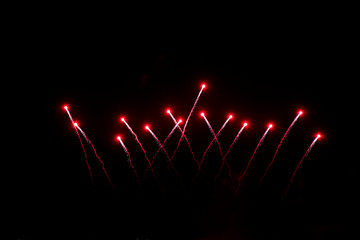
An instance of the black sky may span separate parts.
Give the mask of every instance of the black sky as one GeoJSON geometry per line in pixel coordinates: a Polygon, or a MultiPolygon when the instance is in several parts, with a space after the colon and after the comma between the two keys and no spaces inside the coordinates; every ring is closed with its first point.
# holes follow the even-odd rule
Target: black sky
{"type": "MultiPolygon", "coordinates": [[[[130,17],[102,16],[83,17],[76,14],[69,16],[48,14],[30,17],[33,21],[21,20],[13,30],[11,65],[10,84],[3,88],[4,94],[10,93],[7,101],[12,102],[9,114],[16,120],[16,130],[8,140],[11,144],[10,175],[7,179],[10,199],[9,204],[12,210],[9,216],[12,232],[17,238],[51,235],[56,237],[73,233],[85,239],[102,239],[109,236],[119,239],[137,239],[216,239],[215,236],[255,239],[261,239],[266,236],[281,239],[311,237],[316,240],[322,236],[342,236],[353,229],[348,221],[355,206],[355,157],[351,151],[355,144],[352,139],[354,125],[355,99],[357,84],[349,74],[351,49],[348,44],[350,37],[346,23],[340,22],[336,14],[322,13],[318,11],[297,12],[238,15],[234,13],[214,12],[194,21],[185,21],[186,16],[173,17],[176,21],[166,22],[173,12],[162,15],[140,11],[130,17]],[[254,162],[254,168],[243,191],[244,196],[234,199],[227,185],[212,196],[200,183],[185,195],[175,187],[164,197],[151,187],[143,195],[137,191],[120,145],[114,141],[116,134],[121,134],[131,153],[139,169],[143,169],[146,163],[126,128],[117,121],[120,116],[125,116],[150,153],[156,148],[153,139],[143,131],[143,125],[148,122],[162,140],[173,126],[163,111],[170,106],[177,115],[186,117],[203,81],[209,86],[203,93],[187,130],[198,156],[211,139],[205,124],[198,116],[199,110],[205,110],[215,130],[219,128],[229,112],[235,114],[235,119],[224,132],[219,141],[227,148],[244,119],[250,122],[248,133],[244,133],[231,162],[235,172],[245,167],[234,158],[247,160],[269,120],[275,124],[274,131],[268,135],[254,162]],[[71,112],[96,147],[115,184],[116,193],[110,192],[104,179],[97,177],[98,189],[93,192],[79,142],[62,107],[65,103],[69,105],[71,112]],[[304,118],[297,123],[281,149],[271,177],[260,193],[253,190],[256,180],[273,153],[284,132],[301,107],[305,112],[304,118]],[[318,131],[324,134],[305,162],[296,185],[285,203],[278,200],[288,182],[290,174],[318,131]]],[[[187,179],[186,165],[178,163],[179,169],[187,179]]],[[[186,148],[182,147],[178,161],[186,157],[186,148]]],[[[217,159],[215,151],[209,159],[217,159]]],[[[170,178],[169,185],[177,181],[170,178]]]]}

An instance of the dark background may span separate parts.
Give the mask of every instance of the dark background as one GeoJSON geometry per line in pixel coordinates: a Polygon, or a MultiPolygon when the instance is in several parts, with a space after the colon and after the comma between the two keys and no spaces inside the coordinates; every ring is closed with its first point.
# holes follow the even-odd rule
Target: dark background
{"type": "MultiPolygon", "coordinates": [[[[325,239],[351,236],[354,226],[356,157],[352,152],[356,110],[354,106],[357,83],[348,71],[352,66],[351,31],[340,10],[329,9],[325,6],[268,10],[266,5],[249,12],[245,9],[216,9],[196,9],[187,13],[170,8],[166,11],[135,10],[131,15],[125,10],[113,13],[83,9],[65,11],[53,10],[26,13],[28,17],[11,19],[14,27],[9,27],[9,84],[3,87],[3,93],[11,104],[5,113],[12,120],[10,125],[3,127],[12,134],[8,137],[10,155],[6,157],[5,191],[8,201],[4,206],[10,210],[6,217],[10,234],[18,239],[38,238],[77,237],[81,239],[262,239],[325,239]],[[115,140],[116,134],[121,134],[141,177],[146,167],[146,162],[139,148],[124,125],[119,122],[119,116],[125,116],[151,157],[157,149],[155,142],[142,126],[147,122],[162,141],[174,125],[165,112],[166,107],[172,108],[175,116],[187,117],[202,82],[207,84],[186,132],[198,159],[212,138],[204,122],[199,116],[199,111],[203,109],[216,132],[231,111],[235,116],[219,138],[224,153],[227,149],[245,119],[251,124],[241,136],[227,159],[236,177],[243,171],[259,139],[270,121],[275,124],[256,155],[238,195],[234,195],[234,188],[224,171],[215,187],[212,180],[218,169],[220,160],[216,145],[212,146],[205,160],[204,173],[192,184],[195,168],[185,144],[181,145],[173,163],[184,180],[185,190],[180,187],[178,178],[171,171],[165,172],[165,157],[160,155],[154,168],[166,192],[161,194],[149,174],[141,191],[138,186],[121,147],[115,140]],[[69,105],[71,113],[94,144],[114,184],[114,192],[110,190],[99,164],[88,148],[89,161],[94,170],[96,189],[92,187],[81,147],[66,113],[62,108],[65,103],[69,105]],[[272,156],[282,136],[300,108],[305,111],[286,139],[268,176],[261,187],[257,189],[257,184],[272,156]],[[324,135],[305,160],[286,198],[280,201],[293,171],[318,131],[324,135]]],[[[176,132],[166,147],[172,153],[180,135],[176,132]]]]}

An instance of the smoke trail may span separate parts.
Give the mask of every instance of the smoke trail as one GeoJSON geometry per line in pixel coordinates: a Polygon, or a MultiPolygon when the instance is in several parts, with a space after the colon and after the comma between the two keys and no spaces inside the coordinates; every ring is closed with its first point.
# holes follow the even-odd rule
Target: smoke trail
{"type": "Polygon", "coordinates": [[[76,127],[79,129],[83,136],[86,140],[93,150],[95,155],[100,162],[102,166],[102,168],[111,187],[113,189],[114,187],[110,178],[105,168],[104,163],[98,155],[96,150],[94,146],[90,140],[86,135],[84,131],[76,124],[76,127]]]}
{"type": "Polygon", "coordinates": [[[265,132],[259,141],[249,161],[246,167],[246,168],[241,176],[239,177],[238,182],[238,186],[236,191],[238,191],[238,188],[239,190],[241,180],[243,179],[246,174],[251,163],[257,151],[261,145],[265,138],[265,137],[270,129],[272,128],[272,124],[270,124],[265,132]]]}
{"type": "Polygon", "coordinates": [[[300,110],[298,114],[292,122],[283,136],[274,154],[270,163],[267,167],[263,175],[260,179],[258,186],[260,186],[263,180],[270,168],[274,161],[281,146],[284,140],[294,125],[298,118],[304,113],[301,111],[300,110]]]}
{"type": "Polygon", "coordinates": [[[202,92],[205,87],[205,84],[203,84],[201,89],[194,103],[188,116],[186,120],[182,131],[181,136],[178,142],[177,146],[174,151],[173,156],[172,154],[171,158],[172,160],[175,155],[185,134],[185,131],[190,118],[195,108],[200,97],[202,92]]]}
{"type": "Polygon", "coordinates": [[[129,151],[128,150],[125,145],[121,139],[121,138],[119,135],[117,138],[121,144],[127,156],[128,161],[137,179],[137,181],[140,188],[141,186],[141,184],[140,179],[136,170],[133,164],[132,165],[132,160],[131,160],[129,151]]]}
{"type": "Polygon", "coordinates": [[[283,198],[285,198],[291,186],[297,171],[298,171],[299,168],[303,161],[308,155],[315,144],[316,142],[321,136],[320,134],[317,134],[316,138],[313,141],[301,159],[294,172],[293,173],[289,183],[285,191],[283,198]]]}

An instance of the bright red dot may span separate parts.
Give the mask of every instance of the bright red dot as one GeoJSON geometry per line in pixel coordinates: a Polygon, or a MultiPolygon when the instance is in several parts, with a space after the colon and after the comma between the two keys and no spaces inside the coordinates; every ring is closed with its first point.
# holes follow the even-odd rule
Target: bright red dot
{"type": "Polygon", "coordinates": [[[147,130],[151,129],[149,127],[149,125],[145,125],[145,129],[147,130]]]}
{"type": "Polygon", "coordinates": [[[178,123],[182,123],[184,121],[180,118],[178,121],[178,123]]]}
{"type": "Polygon", "coordinates": [[[305,113],[301,110],[299,110],[298,113],[299,116],[304,114],[305,113]]]}
{"type": "Polygon", "coordinates": [[[233,117],[233,115],[231,114],[227,117],[230,119],[234,118],[233,117]]]}
{"type": "Polygon", "coordinates": [[[125,118],[123,117],[122,117],[119,119],[123,122],[125,122],[125,118]]]}
{"type": "Polygon", "coordinates": [[[316,136],[316,138],[319,138],[317,139],[322,138],[322,136],[319,132],[316,136]]]}
{"type": "Polygon", "coordinates": [[[244,121],[243,126],[247,127],[245,126],[248,126],[248,124],[249,123],[245,122],[244,121]]]}
{"type": "Polygon", "coordinates": [[[206,84],[202,83],[204,84],[201,85],[202,89],[206,88],[206,84]]]}
{"type": "Polygon", "coordinates": [[[268,126],[269,129],[273,128],[273,124],[271,122],[268,126]]]}
{"type": "Polygon", "coordinates": [[[78,123],[76,122],[73,123],[74,127],[78,127],[78,123]]]}
{"type": "Polygon", "coordinates": [[[68,106],[66,105],[63,106],[64,110],[68,110],[68,106]]]}
{"type": "Polygon", "coordinates": [[[200,116],[205,117],[205,113],[203,111],[202,113],[201,111],[200,116]]]}
{"type": "Polygon", "coordinates": [[[121,136],[119,135],[115,138],[119,141],[121,141],[121,136]]]}
{"type": "Polygon", "coordinates": [[[166,113],[170,114],[171,112],[172,111],[168,108],[166,111],[166,113]]]}

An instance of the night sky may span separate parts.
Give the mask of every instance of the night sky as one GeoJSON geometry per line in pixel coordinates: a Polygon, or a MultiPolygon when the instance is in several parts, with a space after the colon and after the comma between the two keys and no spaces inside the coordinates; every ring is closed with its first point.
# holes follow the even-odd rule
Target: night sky
{"type": "MultiPolygon", "coordinates": [[[[50,239],[76,237],[80,239],[210,239],[329,239],[350,236],[354,228],[353,213],[356,205],[355,166],[357,159],[354,150],[355,98],[357,84],[349,74],[351,49],[348,44],[346,24],[338,23],[336,15],[300,11],[279,15],[274,13],[239,16],[244,10],[227,14],[221,10],[206,14],[193,22],[183,20],[186,16],[173,17],[171,11],[164,15],[140,11],[130,17],[93,14],[91,19],[75,13],[33,16],[31,21],[22,20],[17,23],[11,47],[13,53],[9,60],[13,65],[8,85],[3,88],[3,93],[11,103],[7,118],[16,121],[2,127],[9,130],[10,153],[3,160],[11,165],[2,170],[6,172],[5,189],[9,201],[5,207],[11,210],[7,216],[11,236],[20,239],[37,239],[42,237],[50,239]],[[157,151],[157,144],[144,127],[147,122],[162,142],[174,124],[164,110],[169,107],[175,116],[186,119],[203,82],[207,84],[185,131],[197,159],[201,159],[202,154],[213,137],[199,113],[203,109],[216,133],[231,112],[234,116],[219,137],[223,153],[227,150],[245,119],[250,125],[242,134],[227,158],[235,179],[243,171],[268,123],[274,124],[255,156],[237,196],[225,168],[217,185],[212,184],[222,159],[214,143],[205,158],[202,174],[195,182],[191,182],[197,168],[183,140],[173,162],[184,183],[184,189],[180,186],[178,177],[171,170],[166,170],[166,158],[161,152],[154,165],[154,170],[164,188],[164,193],[160,192],[153,178],[148,174],[140,190],[123,150],[115,138],[120,134],[130,153],[133,163],[141,178],[147,166],[144,156],[128,130],[118,119],[123,115],[138,135],[149,157],[157,151]],[[91,140],[104,164],[115,187],[112,191],[94,154],[84,140],[89,162],[93,170],[95,189],[91,184],[82,148],[70,121],[62,107],[68,105],[73,117],[91,140]],[[286,130],[301,108],[305,113],[297,122],[285,140],[272,167],[260,188],[257,184],[286,130]],[[301,166],[286,199],[280,200],[296,166],[318,132],[323,134],[301,166]],[[166,22],[169,17],[176,18],[174,22],[166,22]]],[[[171,155],[181,135],[177,130],[165,147],[171,155]]]]}

